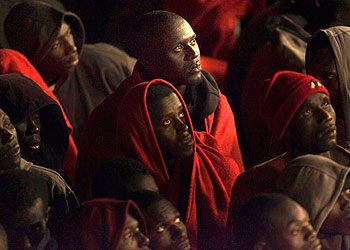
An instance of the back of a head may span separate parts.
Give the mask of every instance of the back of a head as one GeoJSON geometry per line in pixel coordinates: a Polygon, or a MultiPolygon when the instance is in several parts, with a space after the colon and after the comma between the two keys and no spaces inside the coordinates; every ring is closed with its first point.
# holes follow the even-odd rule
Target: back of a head
{"type": "Polygon", "coordinates": [[[245,250],[249,250],[254,249],[254,245],[259,241],[263,240],[267,240],[276,230],[273,217],[277,216],[282,217],[285,215],[280,213],[285,209],[286,205],[290,204],[292,200],[286,196],[281,194],[261,194],[254,197],[242,206],[241,207],[238,212],[235,216],[235,227],[234,227],[236,231],[234,237],[236,244],[236,249],[245,250]]]}
{"type": "Polygon", "coordinates": [[[4,208],[8,209],[12,212],[17,212],[22,211],[33,206],[34,202],[40,197],[43,202],[44,206],[47,207],[49,203],[49,192],[47,182],[42,178],[31,172],[19,169],[4,171],[0,175],[0,203],[4,208]]]}
{"type": "Polygon", "coordinates": [[[125,199],[126,195],[130,193],[138,191],[137,186],[134,180],[137,177],[143,175],[149,175],[148,169],[139,161],[134,159],[128,158],[117,158],[112,161],[103,164],[98,170],[94,178],[92,186],[92,194],[94,198],[98,198],[107,197],[116,199],[121,200],[125,199]]]}
{"type": "Polygon", "coordinates": [[[310,73],[310,66],[312,58],[318,50],[325,48],[331,49],[329,50],[332,51],[332,48],[328,39],[325,33],[319,31],[315,33],[314,33],[307,45],[306,53],[305,58],[305,63],[306,71],[309,75],[310,73]]]}
{"type": "Polygon", "coordinates": [[[164,28],[165,28],[172,24],[176,20],[184,18],[174,13],[166,11],[160,10],[156,10],[145,14],[139,19],[134,23],[130,37],[129,47],[126,48],[129,53],[135,57],[139,59],[142,55],[143,51],[148,50],[147,46],[149,42],[156,41],[163,35],[164,28]]]}

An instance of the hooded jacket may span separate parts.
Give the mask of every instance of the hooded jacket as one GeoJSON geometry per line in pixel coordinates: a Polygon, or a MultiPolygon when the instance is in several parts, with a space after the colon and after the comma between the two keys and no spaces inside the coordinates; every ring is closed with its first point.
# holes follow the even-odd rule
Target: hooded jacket
{"type": "Polygon", "coordinates": [[[78,153],[77,148],[72,136],[73,130],[72,126],[60,103],[57,98],[49,88],[40,75],[37,71],[28,60],[27,58],[17,51],[9,49],[0,49],[0,74],[14,73],[18,73],[23,75],[33,80],[42,90],[46,94],[50,97],[59,105],[66,124],[68,129],[69,134],[68,145],[64,166],[63,171],[69,178],[71,182],[74,182],[75,176],[75,172],[76,160],[78,153]]]}
{"type": "Polygon", "coordinates": [[[115,132],[119,140],[116,146],[117,155],[139,159],[147,167],[154,178],[161,194],[174,204],[182,216],[188,230],[189,239],[194,247],[198,241],[198,248],[218,249],[222,247],[225,228],[231,189],[236,177],[240,172],[238,165],[232,158],[225,157],[220,153],[221,149],[213,136],[206,132],[195,132],[185,103],[180,94],[174,86],[161,79],[156,79],[146,83],[140,84],[131,89],[123,98],[118,108],[118,114],[115,132]],[[185,114],[189,129],[194,138],[194,148],[193,157],[186,159],[179,159],[171,176],[168,171],[149,116],[146,99],[148,89],[151,84],[161,84],[167,86],[173,90],[179,98],[184,108],[185,114]]]}
{"type": "Polygon", "coordinates": [[[18,124],[29,116],[35,113],[39,113],[40,123],[41,123],[40,134],[41,139],[38,151],[32,155],[32,158],[26,160],[31,161],[35,164],[52,169],[62,174],[64,166],[68,143],[68,129],[60,108],[56,102],[42,91],[38,85],[30,79],[18,74],[12,73],[10,74],[0,75],[0,107],[9,117],[13,125],[18,124]]]}
{"type": "Polygon", "coordinates": [[[60,249],[65,250],[117,250],[123,233],[127,218],[129,212],[139,223],[140,231],[146,235],[147,234],[146,225],[142,213],[133,201],[119,201],[107,198],[103,198],[101,199],[95,199],[84,203],[75,211],[71,215],[66,221],[61,240],[59,242],[60,249]]]}
{"type": "Polygon", "coordinates": [[[313,43],[317,40],[322,37],[326,37],[329,43],[334,55],[335,62],[338,80],[339,82],[340,96],[344,113],[344,119],[337,118],[337,139],[339,144],[345,148],[350,149],[350,81],[350,57],[349,53],[350,49],[350,28],[345,26],[336,26],[326,29],[322,29],[315,33],[309,42],[306,53],[308,53],[308,50],[313,47],[313,43]]]}
{"type": "Polygon", "coordinates": [[[85,33],[83,25],[79,17],[73,13],[66,11],[62,11],[40,1],[31,1],[18,4],[13,7],[5,19],[4,26],[4,31],[10,47],[23,53],[36,68],[40,70],[40,64],[51,49],[58,36],[62,23],[65,22],[70,26],[79,57],[79,64],[66,75],[62,75],[56,80],[54,92],[62,104],[73,126],[75,142],[79,144],[79,138],[85,122],[89,114],[107,95],[111,94],[114,90],[132,71],[129,65],[130,57],[124,53],[114,53],[118,48],[108,49],[112,46],[106,45],[103,46],[99,45],[99,49],[95,49],[93,45],[88,46],[84,46],[85,33]],[[102,47],[106,47],[101,49],[106,53],[98,52],[102,47]],[[110,56],[105,55],[110,52],[110,56]]]}

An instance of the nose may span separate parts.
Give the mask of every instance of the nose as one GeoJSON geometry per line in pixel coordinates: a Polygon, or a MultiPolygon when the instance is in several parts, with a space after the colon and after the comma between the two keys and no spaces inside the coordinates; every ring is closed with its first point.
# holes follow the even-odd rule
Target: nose
{"type": "Polygon", "coordinates": [[[2,128],[0,132],[1,132],[1,140],[2,144],[5,144],[10,141],[14,138],[14,134],[10,132],[12,131],[6,128],[2,128]]]}
{"type": "Polygon", "coordinates": [[[330,110],[326,110],[322,108],[319,108],[318,111],[318,115],[319,123],[323,123],[324,122],[326,123],[333,120],[333,118],[332,114],[330,110]]]}
{"type": "Polygon", "coordinates": [[[36,134],[40,132],[40,128],[38,123],[41,121],[35,119],[31,117],[28,117],[27,122],[27,127],[26,134],[29,135],[36,134]]]}
{"type": "Polygon", "coordinates": [[[30,240],[28,236],[23,236],[23,239],[21,244],[23,249],[28,249],[32,247],[31,241],[30,240]]]}
{"type": "Polygon", "coordinates": [[[305,240],[308,241],[312,241],[316,240],[317,236],[317,234],[310,223],[308,223],[305,227],[306,234],[305,235],[305,240]]]}
{"type": "Polygon", "coordinates": [[[172,234],[171,235],[171,239],[174,241],[179,240],[177,239],[184,238],[186,236],[185,229],[184,231],[180,224],[172,224],[171,228],[170,229],[172,234]]]}
{"type": "Polygon", "coordinates": [[[191,60],[196,59],[199,55],[199,48],[197,44],[193,45],[189,45],[187,48],[186,54],[187,60],[191,60]]]}
{"type": "Polygon", "coordinates": [[[138,233],[138,243],[139,247],[142,247],[149,246],[150,242],[149,238],[146,236],[140,231],[138,233]]]}
{"type": "Polygon", "coordinates": [[[182,133],[186,131],[188,131],[188,129],[189,129],[187,125],[186,120],[182,120],[184,119],[179,118],[177,121],[176,125],[177,133],[182,133]]]}
{"type": "Polygon", "coordinates": [[[64,44],[65,54],[68,55],[69,55],[76,52],[77,51],[77,47],[75,45],[74,39],[72,35],[70,35],[64,39],[64,44]]]}

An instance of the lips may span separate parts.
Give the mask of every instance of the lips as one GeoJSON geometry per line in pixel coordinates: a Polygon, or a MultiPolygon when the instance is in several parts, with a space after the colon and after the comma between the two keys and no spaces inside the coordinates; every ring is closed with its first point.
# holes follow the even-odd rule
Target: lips
{"type": "Polygon", "coordinates": [[[67,56],[66,62],[66,66],[70,68],[71,67],[72,67],[76,66],[79,62],[79,57],[77,52],[75,52],[67,56]]]}
{"type": "Polygon", "coordinates": [[[199,60],[197,61],[196,61],[192,64],[190,65],[189,70],[191,73],[196,73],[201,72],[201,64],[199,60]]]}
{"type": "Polygon", "coordinates": [[[19,155],[20,153],[20,148],[19,144],[16,143],[16,144],[9,146],[9,149],[7,150],[5,154],[5,158],[13,158],[19,155]]]}
{"type": "Polygon", "coordinates": [[[192,145],[193,143],[193,139],[191,134],[189,132],[185,137],[181,138],[183,139],[181,140],[182,144],[188,145],[192,145]]]}
{"type": "Polygon", "coordinates": [[[189,250],[191,247],[188,239],[184,239],[180,241],[177,245],[176,249],[187,250],[189,250]]]}
{"type": "Polygon", "coordinates": [[[321,250],[322,248],[322,246],[319,239],[316,239],[311,246],[310,249],[315,250],[321,250]]]}
{"type": "Polygon", "coordinates": [[[333,136],[336,136],[336,125],[334,124],[332,125],[331,125],[327,127],[324,128],[320,134],[320,137],[328,136],[332,136],[332,134],[334,134],[333,136]]]}

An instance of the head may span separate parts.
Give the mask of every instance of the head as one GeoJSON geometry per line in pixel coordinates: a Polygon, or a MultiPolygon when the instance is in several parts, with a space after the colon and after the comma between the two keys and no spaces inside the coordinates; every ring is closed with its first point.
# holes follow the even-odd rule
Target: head
{"type": "Polygon", "coordinates": [[[0,187],[2,191],[0,197],[0,202],[1,206],[0,213],[1,216],[0,220],[6,231],[8,236],[9,249],[32,249],[38,246],[44,237],[47,230],[47,220],[48,222],[50,208],[49,204],[49,191],[46,181],[40,177],[30,172],[23,170],[17,169],[4,172],[0,175],[0,187]]]}
{"type": "Polygon", "coordinates": [[[20,146],[18,142],[16,130],[12,124],[7,114],[0,108],[0,133],[1,131],[0,137],[1,141],[0,148],[1,170],[6,170],[10,169],[19,168],[21,159],[20,152],[20,146]]]}
{"type": "Polygon", "coordinates": [[[146,190],[155,192],[159,191],[154,179],[145,166],[140,162],[136,160],[129,158],[117,158],[112,161],[103,164],[97,171],[95,175],[92,187],[93,198],[99,198],[106,197],[113,198],[119,200],[123,200],[130,193],[146,190]]]}
{"type": "Polygon", "coordinates": [[[196,40],[196,36],[192,28],[186,20],[174,13],[163,11],[153,11],[146,14],[135,24],[133,33],[135,35],[133,39],[137,44],[132,43],[136,50],[136,54],[152,78],[161,78],[170,82],[176,86],[183,85],[197,85],[203,81],[201,72],[200,55],[200,51],[196,40]]]}
{"type": "Polygon", "coordinates": [[[275,74],[273,78],[268,84],[261,112],[262,116],[265,120],[266,124],[277,138],[285,143],[289,154],[294,157],[298,155],[311,153],[318,154],[329,151],[335,148],[337,144],[336,137],[335,113],[331,104],[327,89],[321,84],[319,80],[311,76],[289,71],[280,71],[275,74]]]}
{"type": "Polygon", "coordinates": [[[186,117],[186,113],[183,105],[176,93],[168,86],[154,84],[149,87],[147,94],[147,107],[154,131],[156,136],[164,158],[167,160],[191,157],[194,151],[194,145],[193,136],[189,128],[189,122],[186,117]]]}
{"type": "Polygon", "coordinates": [[[236,222],[236,233],[237,241],[241,249],[268,250],[276,250],[280,249],[289,250],[300,250],[305,249],[320,250],[321,246],[319,241],[316,236],[317,235],[309,221],[309,216],[306,210],[293,200],[281,194],[261,194],[253,198],[240,208],[236,222]]]}
{"type": "Polygon", "coordinates": [[[180,218],[180,215],[176,208],[167,200],[158,193],[150,192],[135,193],[130,194],[129,198],[133,200],[140,208],[144,214],[147,224],[151,243],[150,244],[151,248],[155,250],[168,249],[181,250],[190,249],[190,244],[188,239],[186,227],[180,218]]]}
{"type": "Polygon", "coordinates": [[[36,112],[31,114],[21,121],[15,125],[22,154],[27,155],[33,154],[39,150],[40,143],[41,139],[40,134],[41,124],[39,114],[40,113],[36,112]]]}

